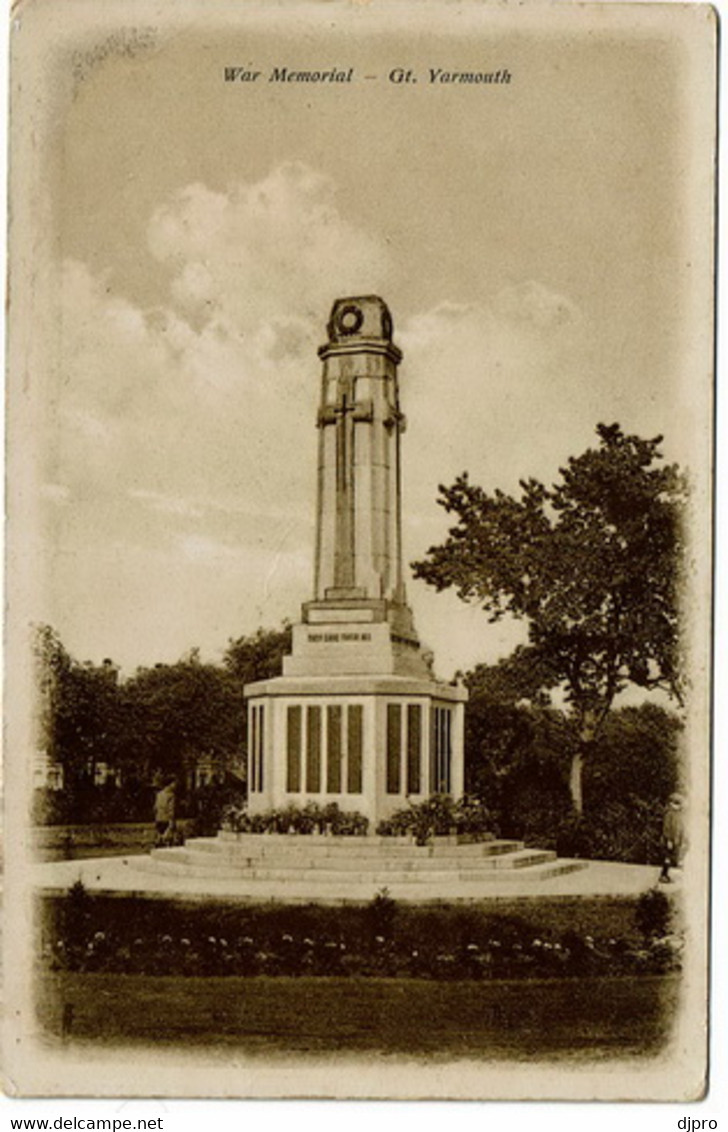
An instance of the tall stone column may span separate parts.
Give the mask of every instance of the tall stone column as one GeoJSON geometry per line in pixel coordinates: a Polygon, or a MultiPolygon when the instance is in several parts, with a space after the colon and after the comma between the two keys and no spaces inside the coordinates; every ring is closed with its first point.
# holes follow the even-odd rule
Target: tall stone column
{"type": "Polygon", "coordinates": [[[318,425],[320,430],[315,581],[315,601],[322,602],[349,599],[383,600],[403,604],[401,549],[400,437],[405,421],[400,411],[397,370],[402,355],[391,340],[391,316],[380,298],[366,297],[336,302],[328,326],[329,340],[319,351],[323,367],[318,425]]]}
{"type": "Polygon", "coordinates": [[[392,341],[392,321],[385,303],[376,296],[338,299],[328,321],[328,340],[319,350],[322,368],[317,424],[319,432],[314,591],[293,628],[293,652],[283,660],[283,677],[246,686],[254,742],[248,752],[251,811],[309,801],[334,801],[343,808],[361,810],[375,823],[406,803],[426,796],[434,767],[445,788],[457,796],[462,790],[462,719],[465,689],[437,681],[417,637],[403,582],[401,523],[401,439],[405,424],[399,401],[398,368],[402,355],[392,341]]]}

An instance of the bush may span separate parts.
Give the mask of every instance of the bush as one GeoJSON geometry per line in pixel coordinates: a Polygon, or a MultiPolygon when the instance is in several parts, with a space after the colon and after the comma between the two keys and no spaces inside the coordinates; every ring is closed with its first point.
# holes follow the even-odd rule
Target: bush
{"type": "Polygon", "coordinates": [[[434,836],[441,836],[450,834],[480,836],[493,832],[492,816],[478,799],[467,796],[455,801],[448,795],[436,794],[421,803],[411,803],[405,808],[397,811],[377,826],[377,834],[384,836],[412,835],[417,845],[424,845],[434,836]]]}
{"type": "Polygon", "coordinates": [[[518,697],[508,684],[506,668],[479,666],[466,680],[472,693],[466,716],[465,780],[487,802],[502,835],[566,855],[658,865],[662,814],[671,793],[681,788],[681,760],[684,744],[683,725],[673,713],[650,703],[611,711],[584,764],[584,814],[580,819],[574,814],[568,785],[570,762],[578,747],[573,721],[564,713],[539,707],[515,708],[518,697]],[[501,698],[505,687],[507,702],[501,698]]]}
{"type": "Polygon", "coordinates": [[[635,914],[635,921],[639,931],[648,939],[655,939],[668,936],[672,919],[672,905],[664,892],[658,889],[653,889],[640,895],[635,914]]]}
{"type": "Polygon", "coordinates": [[[376,894],[368,908],[368,912],[371,934],[376,939],[392,939],[394,932],[394,924],[397,911],[396,903],[389,895],[388,888],[384,888],[376,894]]]}
{"type": "Polygon", "coordinates": [[[647,802],[633,796],[626,801],[614,801],[581,816],[573,815],[562,821],[557,829],[555,848],[560,856],[622,861],[630,863],[661,864],[661,836],[663,807],[656,801],[647,802]]]}
{"type": "Polygon", "coordinates": [[[36,825],[79,825],[151,822],[153,813],[154,790],[142,784],[131,782],[121,787],[109,783],[102,786],[95,786],[83,780],[72,784],[59,792],[43,788],[34,790],[30,817],[36,825]]]}
{"type": "Polygon", "coordinates": [[[221,827],[224,815],[230,809],[243,807],[245,796],[242,784],[228,782],[210,784],[197,788],[192,794],[190,800],[190,809],[194,819],[194,835],[199,836],[214,836],[221,827]]]}

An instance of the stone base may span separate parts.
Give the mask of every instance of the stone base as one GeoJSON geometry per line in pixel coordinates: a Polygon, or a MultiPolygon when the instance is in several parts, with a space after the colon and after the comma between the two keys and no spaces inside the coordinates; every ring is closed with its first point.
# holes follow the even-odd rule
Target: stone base
{"type": "Polygon", "coordinates": [[[416,639],[396,635],[388,622],[348,621],[298,624],[293,627],[293,654],[284,658],[283,672],[286,677],[302,676],[359,675],[389,675],[410,676],[422,679],[432,679],[430,669],[416,639]]]}
{"type": "Polygon", "coordinates": [[[238,883],[251,893],[287,889],[293,893],[308,892],[311,899],[342,897],[369,899],[384,887],[399,900],[462,899],[494,894],[516,877],[537,889],[541,883],[586,868],[586,862],[558,860],[554,852],[524,848],[523,843],[490,838],[477,843],[459,844],[452,838],[434,838],[432,843],[421,847],[406,838],[378,837],[334,837],[310,835],[242,834],[223,832],[215,839],[194,839],[179,849],[154,850],[150,858],[138,860],[137,867],[160,873],[238,883]]]}
{"type": "Polygon", "coordinates": [[[463,790],[463,704],[468,694],[464,688],[426,679],[374,674],[329,676],[283,677],[250,685],[244,690],[249,703],[248,732],[248,780],[250,813],[291,805],[337,803],[342,810],[361,812],[368,818],[372,832],[379,821],[411,802],[420,802],[433,793],[447,793],[459,798],[463,790]]]}
{"type": "Polygon", "coordinates": [[[411,676],[432,680],[433,676],[428,658],[421,648],[414,626],[411,612],[407,606],[383,600],[342,599],[304,603],[301,623],[294,625],[292,654],[283,658],[283,676],[362,675],[366,674],[411,676]]]}

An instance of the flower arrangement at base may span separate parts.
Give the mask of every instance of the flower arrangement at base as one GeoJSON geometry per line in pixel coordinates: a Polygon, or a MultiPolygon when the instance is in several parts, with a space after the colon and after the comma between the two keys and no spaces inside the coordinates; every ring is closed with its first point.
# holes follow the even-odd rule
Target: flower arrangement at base
{"type": "Polygon", "coordinates": [[[417,845],[427,844],[433,836],[455,835],[459,838],[481,839],[494,832],[492,818],[489,812],[477,798],[465,796],[457,800],[446,794],[434,794],[421,803],[411,803],[378,824],[377,833],[382,836],[394,836],[411,835],[417,845]]]}
{"type": "Polygon", "coordinates": [[[303,808],[292,804],[285,807],[275,808],[251,815],[245,807],[228,807],[223,815],[221,829],[236,833],[266,833],[344,836],[365,836],[368,830],[369,818],[357,811],[342,811],[336,802],[322,806],[314,802],[309,802],[303,808]]]}

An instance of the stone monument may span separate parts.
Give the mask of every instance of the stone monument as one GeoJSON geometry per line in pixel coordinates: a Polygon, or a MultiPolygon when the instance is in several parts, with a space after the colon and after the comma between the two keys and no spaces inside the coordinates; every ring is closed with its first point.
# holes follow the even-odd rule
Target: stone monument
{"type": "Polygon", "coordinates": [[[313,600],[304,603],[300,622],[293,626],[292,654],[283,659],[283,676],[247,685],[249,812],[292,804],[337,802],[343,810],[358,810],[370,819],[370,829],[395,810],[439,792],[458,797],[463,791],[463,714],[466,689],[436,680],[417,636],[404,585],[401,534],[401,439],[406,423],[400,407],[397,371],[402,355],[392,341],[392,320],[386,304],[376,296],[337,299],[328,324],[328,340],[318,351],[323,363],[318,420],[319,446],[313,600]]]}

